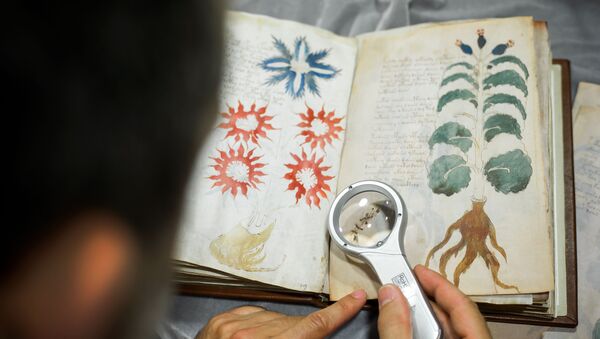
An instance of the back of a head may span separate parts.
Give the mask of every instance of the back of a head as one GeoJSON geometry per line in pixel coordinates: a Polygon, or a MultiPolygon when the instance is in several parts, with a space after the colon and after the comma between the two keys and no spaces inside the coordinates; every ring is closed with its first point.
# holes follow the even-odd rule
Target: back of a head
{"type": "MultiPolygon", "coordinates": [[[[129,298],[130,309],[121,310],[126,314],[142,316],[155,300],[152,292],[164,285],[184,188],[199,144],[213,122],[220,77],[222,13],[219,1],[193,1],[141,2],[120,1],[96,2],[22,2],[12,8],[4,8],[0,68],[4,85],[5,146],[9,155],[4,165],[9,168],[5,208],[4,234],[0,239],[3,254],[0,266],[4,283],[17,275],[28,255],[59,231],[62,221],[89,209],[110,211],[124,220],[140,247],[142,259],[136,277],[139,287],[129,298]]],[[[122,322],[114,325],[124,337],[129,335],[122,322]]],[[[127,318],[128,325],[138,326],[127,318]]]]}

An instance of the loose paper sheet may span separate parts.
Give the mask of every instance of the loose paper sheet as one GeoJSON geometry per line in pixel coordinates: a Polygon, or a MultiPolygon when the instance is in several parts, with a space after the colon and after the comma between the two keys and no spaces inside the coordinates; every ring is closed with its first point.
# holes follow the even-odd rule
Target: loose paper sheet
{"type": "Polygon", "coordinates": [[[575,98],[573,106],[573,121],[575,122],[579,114],[581,106],[586,106],[600,108],[600,85],[591,83],[584,82],[580,82],[578,85],[576,98],[575,98]]]}
{"type": "MultiPolygon", "coordinates": [[[[578,288],[578,313],[579,323],[574,333],[554,332],[544,332],[544,338],[583,338],[592,337],[593,330],[600,331],[600,267],[600,205],[600,107],[588,106],[582,103],[590,103],[600,97],[600,86],[592,84],[583,85],[586,90],[578,91],[576,99],[578,112],[573,130],[574,146],[574,157],[576,196],[578,288]]],[[[582,88],[582,82],[578,88],[582,88]]]]}

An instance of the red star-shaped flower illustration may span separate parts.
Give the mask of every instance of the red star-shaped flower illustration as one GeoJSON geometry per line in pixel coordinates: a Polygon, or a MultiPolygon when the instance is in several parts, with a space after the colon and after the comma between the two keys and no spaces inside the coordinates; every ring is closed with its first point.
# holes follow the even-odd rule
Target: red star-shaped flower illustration
{"type": "Polygon", "coordinates": [[[262,171],[258,170],[266,165],[263,163],[257,162],[262,156],[254,156],[254,149],[246,151],[241,144],[236,151],[230,147],[228,152],[216,149],[219,153],[219,157],[210,157],[216,163],[210,166],[217,171],[216,175],[209,176],[209,179],[214,181],[212,187],[222,186],[221,192],[224,194],[229,190],[231,194],[235,197],[239,190],[245,196],[247,196],[248,188],[257,188],[257,184],[262,183],[260,177],[266,175],[262,171]]]}
{"type": "Polygon", "coordinates": [[[229,130],[224,138],[234,137],[235,143],[243,139],[246,143],[250,140],[257,145],[261,137],[270,140],[267,135],[267,131],[276,129],[268,122],[273,119],[273,116],[265,115],[267,106],[256,108],[256,104],[252,104],[249,110],[245,110],[245,109],[241,102],[238,102],[237,110],[232,107],[229,107],[228,112],[221,112],[221,115],[227,120],[217,126],[221,128],[229,130]]]}
{"type": "Polygon", "coordinates": [[[297,126],[302,128],[301,132],[297,135],[304,137],[304,144],[309,144],[312,149],[319,147],[323,150],[326,144],[332,145],[333,139],[339,139],[339,133],[345,130],[339,125],[343,117],[336,119],[334,110],[328,113],[326,113],[323,107],[316,115],[313,109],[307,106],[306,114],[300,113],[301,122],[297,126]]]}
{"type": "Polygon", "coordinates": [[[314,153],[309,159],[303,149],[300,157],[290,152],[290,154],[297,163],[284,165],[292,171],[285,174],[284,179],[290,180],[287,190],[296,190],[296,204],[304,195],[306,203],[309,207],[314,203],[319,209],[321,198],[327,198],[327,192],[332,191],[326,181],[333,179],[333,176],[328,176],[323,173],[332,167],[322,166],[321,165],[325,157],[317,158],[314,153]]]}

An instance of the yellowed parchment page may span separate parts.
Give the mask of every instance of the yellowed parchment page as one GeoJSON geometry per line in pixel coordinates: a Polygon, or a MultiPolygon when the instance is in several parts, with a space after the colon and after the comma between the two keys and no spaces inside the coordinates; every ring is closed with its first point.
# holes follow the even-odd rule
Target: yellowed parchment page
{"type": "MultiPolygon", "coordinates": [[[[552,233],[547,187],[548,173],[544,164],[546,148],[541,120],[533,21],[530,17],[431,24],[359,36],[359,48],[338,188],[360,180],[373,179],[384,181],[395,187],[406,201],[408,220],[405,245],[410,264],[428,264],[430,268],[443,272],[467,294],[486,295],[542,292],[553,289],[552,233]]],[[[332,299],[337,299],[355,288],[366,288],[370,297],[375,297],[378,284],[367,268],[350,261],[333,245],[330,254],[330,290],[332,299]]]]}
{"type": "Polygon", "coordinates": [[[300,291],[327,292],[328,247],[325,223],[327,213],[335,191],[346,122],[347,109],[356,55],[356,39],[342,38],[323,30],[297,23],[260,16],[233,12],[227,14],[226,30],[225,69],[220,96],[219,116],[212,133],[199,153],[189,190],[175,259],[208,267],[244,278],[300,291]]]}

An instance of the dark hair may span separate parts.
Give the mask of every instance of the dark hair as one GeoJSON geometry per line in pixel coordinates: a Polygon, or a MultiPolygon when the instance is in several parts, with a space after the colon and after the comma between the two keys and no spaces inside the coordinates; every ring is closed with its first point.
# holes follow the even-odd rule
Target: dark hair
{"type": "Polygon", "coordinates": [[[222,13],[218,0],[140,2],[119,0],[113,1],[19,2],[16,8],[4,8],[0,67],[4,84],[3,105],[4,129],[9,129],[4,146],[10,155],[4,165],[9,168],[8,190],[2,193],[9,202],[5,206],[9,218],[3,221],[5,232],[0,238],[3,253],[0,269],[4,277],[20,264],[19,258],[57,231],[61,221],[87,209],[107,209],[125,220],[145,252],[161,247],[161,255],[167,256],[177,223],[184,188],[200,141],[212,124],[220,76],[222,13]]]}

